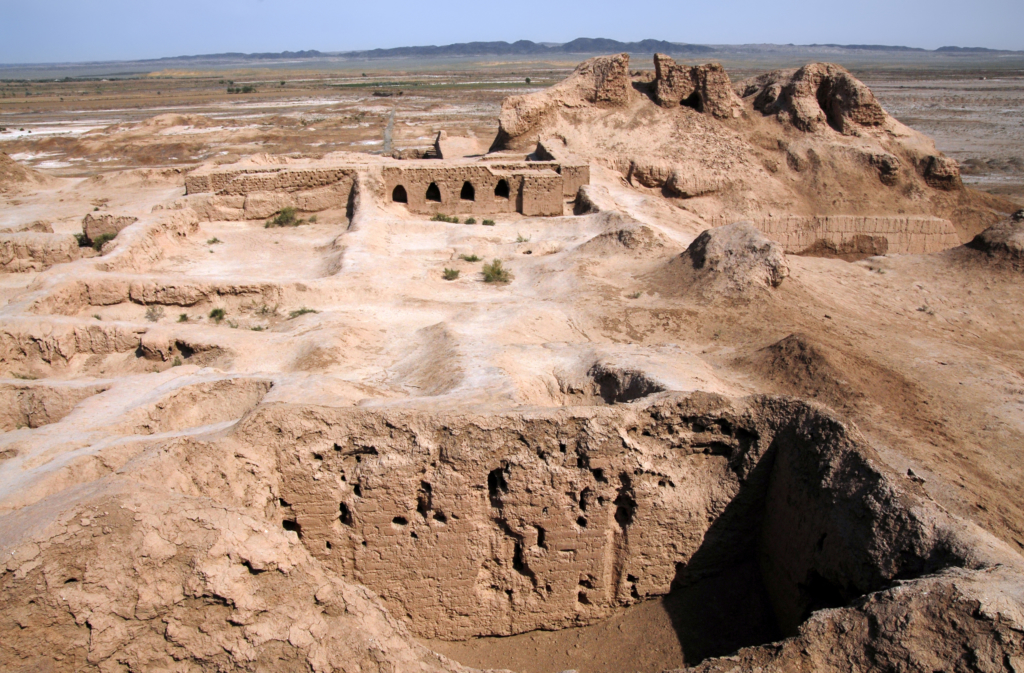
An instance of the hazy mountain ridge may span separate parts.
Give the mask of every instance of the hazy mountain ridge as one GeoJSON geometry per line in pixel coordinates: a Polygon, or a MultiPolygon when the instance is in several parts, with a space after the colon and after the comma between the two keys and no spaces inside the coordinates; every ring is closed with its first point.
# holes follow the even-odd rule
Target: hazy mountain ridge
{"type": "Polygon", "coordinates": [[[334,52],[322,52],[315,50],[256,53],[231,53],[166,57],[138,62],[155,62],[201,60],[268,60],[322,58],[348,58],[369,59],[384,58],[485,56],[489,55],[504,56],[579,54],[601,54],[621,52],[650,54],[655,52],[669,54],[709,54],[721,51],[739,51],[757,50],[767,47],[777,47],[798,49],[817,48],[862,51],[899,51],[953,53],[1022,53],[978,47],[945,46],[934,50],[896,45],[824,44],[796,45],[706,45],[670,42],[663,40],[647,39],[634,42],[626,42],[605,38],[579,38],[562,44],[539,43],[524,39],[515,42],[497,41],[476,41],[438,46],[431,45],[334,52]]]}

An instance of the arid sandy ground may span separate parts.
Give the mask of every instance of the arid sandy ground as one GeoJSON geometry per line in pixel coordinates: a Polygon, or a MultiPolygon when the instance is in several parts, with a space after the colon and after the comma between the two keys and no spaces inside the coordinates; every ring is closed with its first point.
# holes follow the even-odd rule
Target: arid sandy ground
{"type": "MultiPolygon", "coordinates": [[[[417,73],[376,72],[358,73],[229,72],[223,75],[56,83],[0,84],[0,139],[6,152],[24,163],[63,175],[85,175],[122,168],[182,165],[218,158],[225,161],[259,151],[321,153],[336,150],[379,151],[388,114],[396,112],[394,147],[428,146],[439,129],[493,139],[501,102],[506,96],[557,82],[572,69],[568,64],[524,64],[504,72],[499,64],[482,70],[417,73]],[[191,127],[185,118],[178,126],[161,129],[157,137],[132,125],[161,114],[202,115],[201,127],[191,127]],[[228,86],[255,85],[258,93],[226,95],[228,86]]],[[[935,139],[939,149],[959,161],[968,184],[1024,202],[1024,104],[1024,75],[990,70],[881,72],[868,68],[854,72],[869,85],[892,116],[935,139]]],[[[746,63],[733,74],[734,80],[763,70],[746,63]]]]}
{"type": "MultiPolygon", "coordinates": [[[[42,220],[57,234],[79,233],[86,214],[126,214],[142,220],[97,254],[46,269],[0,274],[1,384],[8,395],[0,444],[0,513],[26,530],[66,493],[108,495],[137,482],[193,497],[221,497],[247,516],[296,525],[284,487],[261,476],[276,442],[270,429],[258,429],[261,413],[295,406],[304,422],[322,412],[311,407],[493,414],[605,405],[592,380],[595,367],[641,373],[662,391],[715,393],[736,399],[759,393],[794,395],[826,406],[858,427],[886,467],[944,508],[1019,552],[1024,551],[1024,458],[1024,290],[1019,269],[962,247],[928,255],[890,255],[856,261],[788,256],[789,278],[769,293],[707,299],[688,295],[670,266],[705,228],[692,214],[605,166],[593,165],[592,179],[618,211],[548,218],[498,217],[495,227],[429,221],[388,202],[365,203],[355,216],[343,209],[319,213],[316,222],[293,228],[265,228],[263,221],[205,221],[167,233],[143,227],[184,195],[183,174],[200,162],[230,163],[248,155],[380,151],[388,115],[395,114],[394,148],[427,147],[439,130],[491,140],[504,97],[540,89],[567,74],[561,68],[524,66],[507,72],[373,73],[333,77],[295,73],[0,86],[0,152],[53,178],[0,193],[0,230],[12,231],[42,220]],[[481,261],[502,258],[514,276],[508,285],[483,283],[481,261]],[[614,242],[625,221],[653,234],[639,247],[614,242]],[[226,486],[219,492],[199,475],[224,469],[226,486]],[[257,94],[225,94],[230,85],[258,82],[257,94]],[[457,281],[443,279],[447,268],[460,270],[457,281]],[[180,468],[168,455],[188,453],[180,468]]],[[[419,642],[468,666],[538,673],[574,668],[583,673],[619,670],[661,671],[778,638],[747,568],[730,577],[634,605],[588,627],[453,642],[424,638],[419,642]]],[[[1024,78],[873,78],[861,73],[886,109],[902,122],[935,138],[937,147],[963,164],[966,183],[1024,204],[1024,78]]],[[[329,566],[321,549],[308,552],[288,525],[278,533],[296,568],[329,566]]],[[[422,637],[424,627],[388,597],[384,605],[422,637]]],[[[354,612],[375,610],[350,597],[354,612]]]]}

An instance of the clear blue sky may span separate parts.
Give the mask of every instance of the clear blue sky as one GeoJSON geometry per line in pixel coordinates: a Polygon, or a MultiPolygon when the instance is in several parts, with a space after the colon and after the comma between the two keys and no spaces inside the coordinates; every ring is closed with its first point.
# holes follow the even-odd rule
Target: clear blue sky
{"type": "Polygon", "coordinates": [[[271,52],[308,49],[332,51],[487,40],[564,42],[579,37],[604,37],[627,41],[649,38],[708,44],[771,43],[889,44],[931,48],[948,45],[1024,50],[1024,0],[876,0],[835,2],[826,0],[649,0],[645,2],[528,0],[513,2],[450,0],[362,0],[358,2],[311,0],[0,0],[0,63],[26,63],[132,59],[223,52],[271,52]]]}

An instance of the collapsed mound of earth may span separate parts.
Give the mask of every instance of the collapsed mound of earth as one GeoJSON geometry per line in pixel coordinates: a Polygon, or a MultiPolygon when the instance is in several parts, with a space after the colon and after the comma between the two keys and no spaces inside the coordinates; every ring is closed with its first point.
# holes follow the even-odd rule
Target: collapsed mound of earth
{"type": "Polygon", "coordinates": [[[655,55],[655,76],[631,75],[627,53],[587,60],[563,83],[534,94],[508,97],[503,105],[498,135],[492,149],[521,150],[542,138],[557,138],[566,151],[618,170],[631,184],[656,190],[712,225],[751,219],[760,227],[780,218],[806,218],[828,216],[887,216],[895,214],[935,217],[950,220],[962,244],[1012,210],[1010,202],[963,187],[956,162],[938,152],[930,139],[898,122],[883,109],[868,88],[838,64],[811,64],[797,70],[777,71],[734,84],[719,65],[683,66],[662,55],[655,55]]]}

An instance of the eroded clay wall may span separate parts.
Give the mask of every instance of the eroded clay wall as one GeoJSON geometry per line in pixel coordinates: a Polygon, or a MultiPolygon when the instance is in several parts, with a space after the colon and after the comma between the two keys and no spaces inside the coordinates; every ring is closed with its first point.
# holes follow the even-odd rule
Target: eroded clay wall
{"type": "MultiPolygon", "coordinates": [[[[752,223],[767,236],[783,245],[786,253],[793,254],[812,252],[824,246],[840,252],[870,252],[874,254],[920,254],[936,252],[959,246],[961,242],[951,222],[947,220],[930,216],[852,216],[838,215],[813,217],[793,216],[751,218],[752,223]]],[[[718,225],[728,223],[723,219],[718,225]]]]}
{"type": "MultiPolygon", "coordinates": [[[[405,191],[408,209],[412,212],[428,214],[484,215],[517,212],[518,198],[523,189],[523,176],[500,170],[493,170],[491,166],[474,164],[447,166],[440,163],[436,166],[386,166],[382,172],[385,189],[385,202],[392,202],[396,187],[401,186],[405,191]],[[506,197],[495,196],[495,189],[503,179],[508,186],[510,194],[506,197]],[[440,201],[428,200],[427,193],[431,184],[436,185],[440,201]],[[463,187],[468,182],[474,191],[472,200],[461,198],[463,187]]],[[[557,193],[561,194],[560,184],[557,193]]]]}
{"type": "Polygon", "coordinates": [[[564,193],[562,176],[549,171],[534,173],[523,174],[523,185],[521,197],[521,211],[523,215],[532,216],[562,216],[564,208],[564,193]]]}
{"type": "Polygon", "coordinates": [[[220,195],[246,195],[253,192],[271,192],[275,191],[294,192],[325,187],[346,180],[351,183],[357,170],[354,166],[325,166],[304,168],[283,167],[220,169],[205,173],[195,173],[185,176],[186,194],[205,193],[211,192],[220,195]]]}
{"type": "Polygon", "coordinates": [[[421,636],[455,639],[585,624],[607,616],[614,608],[668,592],[681,566],[698,557],[710,569],[751,551],[759,516],[743,516],[744,503],[735,499],[763,450],[753,423],[716,397],[704,404],[668,403],[637,411],[626,407],[576,408],[525,420],[522,416],[441,416],[408,412],[375,412],[266,406],[241,429],[243,441],[273,441],[280,449],[282,513],[312,553],[342,575],[370,587],[421,636]],[[708,549],[707,533],[730,507],[731,533],[713,536],[715,549],[708,549]]]}

